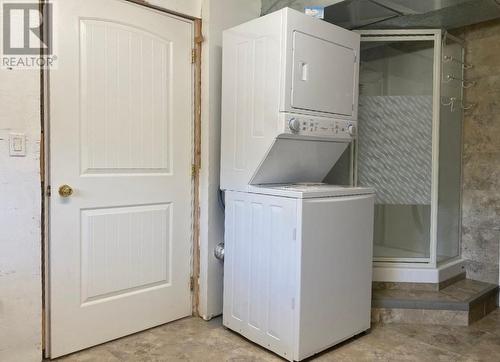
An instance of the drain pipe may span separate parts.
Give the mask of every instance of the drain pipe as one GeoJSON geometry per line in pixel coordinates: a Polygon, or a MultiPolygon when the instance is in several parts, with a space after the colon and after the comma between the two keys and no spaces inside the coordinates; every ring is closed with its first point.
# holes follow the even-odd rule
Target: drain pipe
{"type": "MultiPolygon", "coordinates": [[[[224,242],[221,242],[216,246],[214,250],[214,254],[215,258],[223,262],[224,262],[224,242]]],[[[219,188],[218,198],[220,205],[223,210],[225,210],[225,206],[224,191],[219,188]]]]}
{"type": "Polygon", "coordinates": [[[214,254],[215,258],[223,262],[224,260],[224,242],[221,242],[216,246],[214,250],[214,254]]]}

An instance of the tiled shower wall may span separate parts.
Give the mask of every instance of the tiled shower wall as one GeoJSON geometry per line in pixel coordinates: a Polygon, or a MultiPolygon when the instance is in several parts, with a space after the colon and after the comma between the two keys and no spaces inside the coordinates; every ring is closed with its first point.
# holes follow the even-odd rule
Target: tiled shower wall
{"type": "Polygon", "coordinates": [[[465,77],[476,82],[475,86],[465,90],[465,103],[475,103],[475,107],[465,112],[464,119],[463,189],[463,222],[462,255],[467,261],[467,273],[470,278],[497,284],[499,280],[500,207],[500,43],[500,19],[465,28],[464,35],[466,43],[466,62],[473,64],[472,68],[466,71],[465,77]]]}

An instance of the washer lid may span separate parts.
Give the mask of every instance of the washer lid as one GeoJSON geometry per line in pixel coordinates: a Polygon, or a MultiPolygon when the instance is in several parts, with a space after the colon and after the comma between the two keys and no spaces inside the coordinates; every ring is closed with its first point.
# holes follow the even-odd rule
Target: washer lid
{"type": "Polygon", "coordinates": [[[371,188],[333,185],[322,183],[293,183],[291,184],[279,184],[257,185],[253,185],[249,187],[249,192],[263,194],[289,197],[305,199],[308,198],[322,198],[327,197],[350,196],[368,194],[372,194],[376,192],[371,188]]]}

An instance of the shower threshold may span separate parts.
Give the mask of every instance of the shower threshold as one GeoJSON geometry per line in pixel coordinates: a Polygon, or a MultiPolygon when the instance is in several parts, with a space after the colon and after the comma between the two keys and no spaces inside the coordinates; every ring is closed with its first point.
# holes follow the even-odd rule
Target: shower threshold
{"type": "Polygon", "coordinates": [[[390,282],[413,283],[440,283],[461,274],[465,272],[465,261],[462,259],[455,259],[435,266],[428,262],[398,262],[374,261],[373,266],[373,282],[390,282]]]}

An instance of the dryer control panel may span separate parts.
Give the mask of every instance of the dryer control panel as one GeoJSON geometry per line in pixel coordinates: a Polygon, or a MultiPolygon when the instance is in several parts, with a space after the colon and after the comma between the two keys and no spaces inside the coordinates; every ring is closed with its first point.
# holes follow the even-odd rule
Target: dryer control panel
{"type": "Polygon", "coordinates": [[[281,115],[281,122],[283,133],[288,134],[303,136],[349,139],[355,138],[357,133],[357,121],[339,120],[323,117],[318,117],[296,114],[285,113],[281,115]]]}

